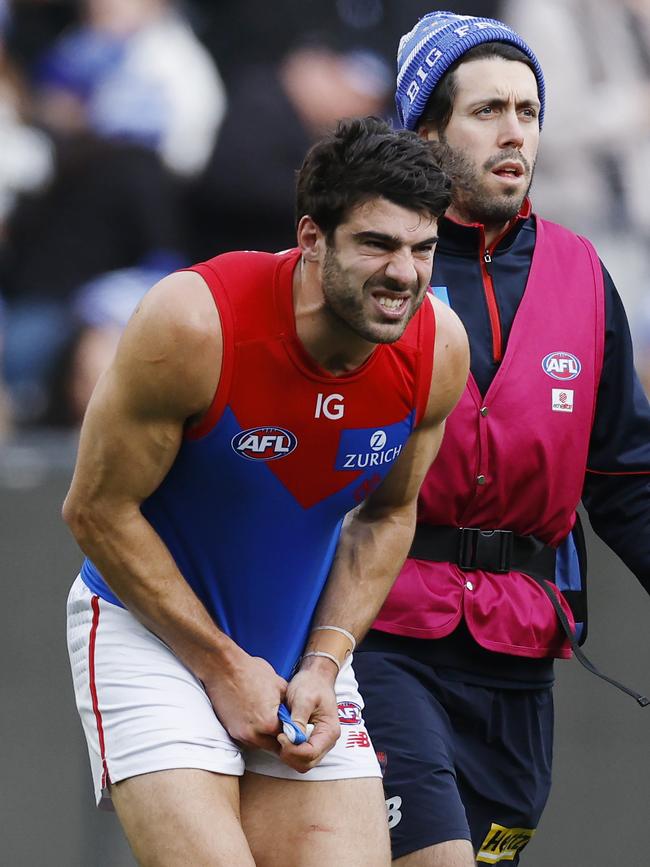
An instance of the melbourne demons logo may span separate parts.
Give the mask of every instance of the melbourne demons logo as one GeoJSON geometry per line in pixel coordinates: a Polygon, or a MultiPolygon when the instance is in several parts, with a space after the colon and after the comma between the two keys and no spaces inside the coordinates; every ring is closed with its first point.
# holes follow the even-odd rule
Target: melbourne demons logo
{"type": "Polygon", "coordinates": [[[542,366],[545,373],[554,379],[563,381],[575,379],[580,374],[581,368],[581,364],[578,358],[569,352],[555,351],[545,356],[542,361],[542,366]]]}
{"type": "Polygon", "coordinates": [[[234,436],[231,441],[231,445],[234,451],[243,458],[255,461],[270,461],[284,457],[294,451],[297,446],[297,437],[290,431],[277,427],[270,426],[247,429],[234,436]]]}

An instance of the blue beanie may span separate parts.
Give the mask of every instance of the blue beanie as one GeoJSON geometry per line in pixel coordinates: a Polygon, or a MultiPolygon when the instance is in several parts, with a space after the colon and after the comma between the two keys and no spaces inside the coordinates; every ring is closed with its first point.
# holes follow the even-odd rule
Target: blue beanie
{"type": "Polygon", "coordinates": [[[539,118],[540,128],[543,121],[545,102],[545,85],[541,67],[534,53],[516,32],[502,22],[489,18],[459,15],[444,11],[437,11],[426,15],[418,21],[414,28],[401,38],[398,50],[397,65],[398,70],[396,100],[398,115],[403,126],[411,131],[415,128],[430,96],[449,67],[475,46],[489,42],[501,42],[511,44],[523,52],[532,62],[537,82],[538,94],[541,105],[539,118]]]}

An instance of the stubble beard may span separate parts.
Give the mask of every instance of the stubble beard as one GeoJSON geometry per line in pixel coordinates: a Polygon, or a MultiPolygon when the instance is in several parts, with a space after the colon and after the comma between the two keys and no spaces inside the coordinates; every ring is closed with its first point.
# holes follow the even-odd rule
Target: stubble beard
{"type": "MultiPolygon", "coordinates": [[[[322,272],[322,288],[326,309],[338,324],[344,326],[358,336],[369,342],[376,344],[392,344],[401,337],[408,323],[421,304],[425,294],[413,296],[410,314],[401,321],[393,323],[374,323],[369,321],[364,305],[368,283],[359,288],[355,288],[349,276],[340,265],[335,250],[328,246],[325,253],[322,272]]],[[[384,281],[383,285],[387,288],[402,288],[400,287],[391,287],[390,281],[384,281]]]]}
{"type": "Polygon", "coordinates": [[[458,215],[467,223],[479,223],[487,227],[502,226],[518,214],[531,186],[534,168],[517,149],[504,150],[484,163],[480,172],[475,166],[466,152],[459,148],[451,147],[442,134],[440,140],[430,142],[442,169],[453,179],[452,204],[458,215]],[[522,163],[528,176],[528,184],[523,193],[519,190],[497,194],[489,190],[484,177],[494,166],[508,160],[512,160],[522,163]]]}

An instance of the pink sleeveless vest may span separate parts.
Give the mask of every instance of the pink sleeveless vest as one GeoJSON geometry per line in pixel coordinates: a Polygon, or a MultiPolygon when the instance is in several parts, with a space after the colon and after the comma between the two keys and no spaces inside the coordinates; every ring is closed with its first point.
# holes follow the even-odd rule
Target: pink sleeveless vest
{"type": "MultiPolygon", "coordinates": [[[[556,547],[571,530],[582,491],[604,346],[604,292],[601,266],[592,245],[561,227],[538,219],[536,244],[527,286],[515,318],[502,364],[483,400],[472,376],[459,403],[449,419],[439,456],[425,479],[420,495],[418,521],[434,525],[511,530],[520,535],[531,534],[556,547]]],[[[492,651],[527,657],[571,656],[550,601],[533,579],[521,573],[496,574],[478,570],[466,572],[453,564],[408,559],[375,623],[373,628],[415,638],[440,638],[452,632],[463,616],[477,643],[492,651]]],[[[571,611],[557,590],[572,625],[571,611]]]]}

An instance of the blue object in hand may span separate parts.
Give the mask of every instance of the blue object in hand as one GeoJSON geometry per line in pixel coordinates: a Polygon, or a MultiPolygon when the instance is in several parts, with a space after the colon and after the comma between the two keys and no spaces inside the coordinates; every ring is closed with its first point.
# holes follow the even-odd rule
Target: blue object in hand
{"type": "Polygon", "coordinates": [[[307,741],[311,733],[310,729],[314,728],[308,724],[307,730],[307,734],[292,720],[291,715],[288,709],[284,704],[280,704],[278,710],[278,716],[282,724],[283,732],[292,744],[299,745],[307,741]]]}

